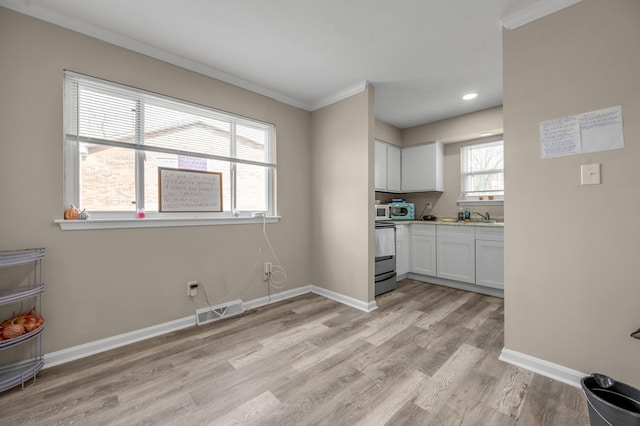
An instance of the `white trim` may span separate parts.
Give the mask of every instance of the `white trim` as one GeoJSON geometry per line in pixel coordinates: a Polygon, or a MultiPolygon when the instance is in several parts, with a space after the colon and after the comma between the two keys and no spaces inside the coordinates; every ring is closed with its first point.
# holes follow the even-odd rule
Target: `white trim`
{"type": "Polygon", "coordinates": [[[543,0],[532,4],[525,8],[514,12],[502,18],[501,22],[503,27],[507,29],[512,30],[546,16],[568,7],[580,2],[582,0],[543,0]]]}
{"type": "Polygon", "coordinates": [[[345,99],[362,92],[367,88],[370,83],[366,79],[352,86],[346,88],[340,91],[318,100],[310,104],[308,109],[311,111],[314,111],[337,102],[345,99]]]}
{"type": "Polygon", "coordinates": [[[308,103],[302,101],[264,87],[252,82],[229,74],[198,62],[190,60],[161,49],[87,23],[77,19],[55,13],[38,6],[32,2],[19,0],[1,0],[0,5],[16,11],[92,37],[145,55],[180,67],[268,97],[292,106],[308,110],[310,107],[308,103]]]}
{"type": "Polygon", "coordinates": [[[589,375],[578,371],[534,357],[526,354],[503,348],[499,357],[499,360],[531,371],[577,388],[581,388],[581,379],[589,375]]]}
{"type": "MultiPolygon", "coordinates": [[[[195,314],[187,317],[113,336],[61,350],[44,355],[44,368],[52,367],[96,354],[167,333],[191,327],[196,325],[195,314]]],[[[302,287],[273,294],[269,297],[263,297],[243,303],[244,311],[310,293],[314,293],[366,312],[370,312],[378,308],[375,300],[368,303],[331,291],[312,285],[302,287]]]]}
{"type": "MultiPolygon", "coordinates": [[[[439,285],[487,295],[504,299],[504,290],[498,288],[488,287],[481,285],[446,279],[438,277],[424,275],[410,272],[406,275],[410,279],[430,284],[439,285]]],[[[468,225],[459,225],[463,227],[468,225]]],[[[443,224],[447,226],[451,224],[443,224]]]]}
{"type": "Polygon", "coordinates": [[[190,327],[195,325],[195,315],[133,331],[117,335],[80,345],[43,355],[45,363],[43,368],[48,368],[109,350],[171,332],[190,327]]]}
{"type": "Polygon", "coordinates": [[[311,288],[312,286],[308,285],[306,286],[277,293],[273,293],[269,298],[268,296],[259,298],[243,303],[243,307],[245,311],[281,301],[284,300],[302,295],[312,292],[311,288]]]}
{"type": "Polygon", "coordinates": [[[504,204],[504,200],[457,200],[457,204],[460,205],[470,205],[491,206],[503,206],[504,204]]]}
{"type": "Polygon", "coordinates": [[[360,300],[329,290],[313,285],[311,291],[314,293],[323,296],[327,298],[341,303],[346,305],[360,310],[369,313],[377,309],[377,305],[375,299],[367,303],[360,300]]]}
{"type": "MultiPolygon", "coordinates": [[[[233,217],[215,218],[187,218],[183,219],[173,218],[151,218],[147,217],[142,219],[130,218],[104,219],[72,220],[54,220],[54,223],[58,224],[63,231],[84,230],[118,229],[141,228],[173,227],[192,226],[227,225],[263,223],[263,218],[237,218],[233,217]]],[[[265,218],[265,223],[277,223],[282,218],[279,216],[269,216],[265,218]]]]}

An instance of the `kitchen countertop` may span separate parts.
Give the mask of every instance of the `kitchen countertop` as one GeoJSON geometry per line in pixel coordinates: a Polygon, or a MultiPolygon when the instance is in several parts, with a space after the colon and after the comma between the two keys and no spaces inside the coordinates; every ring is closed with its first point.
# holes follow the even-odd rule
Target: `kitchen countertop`
{"type": "Polygon", "coordinates": [[[393,223],[398,224],[427,224],[438,225],[461,226],[468,226],[489,227],[493,227],[504,228],[504,222],[493,222],[471,221],[466,222],[462,221],[461,222],[455,221],[445,221],[439,220],[433,221],[411,220],[394,220],[393,223]]]}

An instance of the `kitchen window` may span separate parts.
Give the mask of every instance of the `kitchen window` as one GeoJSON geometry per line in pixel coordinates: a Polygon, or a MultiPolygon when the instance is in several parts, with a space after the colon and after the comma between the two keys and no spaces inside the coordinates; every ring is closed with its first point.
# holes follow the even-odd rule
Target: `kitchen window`
{"type": "Polygon", "coordinates": [[[89,212],[92,219],[114,219],[135,218],[136,212],[143,210],[147,219],[223,219],[250,218],[258,212],[271,217],[275,213],[273,192],[275,165],[274,145],[275,133],[274,125],[129,87],[67,71],[65,75],[64,120],[64,150],[65,154],[64,177],[64,205],[68,208],[72,204],[89,212]],[[221,186],[222,212],[169,213],[159,212],[158,167],[215,172],[221,173],[221,186]]]}
{"type": "Polygon", "coordinates": [[[488,202],[492,201],[502,203],[504,199],[504,169],[503,140],[461,146],[461,201],[474,202],[488,202]]]}

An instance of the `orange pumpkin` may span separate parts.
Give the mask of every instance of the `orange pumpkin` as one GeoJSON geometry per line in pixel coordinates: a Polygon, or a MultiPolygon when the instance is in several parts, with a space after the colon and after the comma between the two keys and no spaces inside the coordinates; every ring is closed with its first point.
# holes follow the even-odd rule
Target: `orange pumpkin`
{"type": "Polygon", "coordinates": [[[80,212],[80,210],[73,205],[71,205],[71,207],[65,210],[64,213],[64,219],[67,220],[74,220],[78,219],[78,216],[80,212]]]}

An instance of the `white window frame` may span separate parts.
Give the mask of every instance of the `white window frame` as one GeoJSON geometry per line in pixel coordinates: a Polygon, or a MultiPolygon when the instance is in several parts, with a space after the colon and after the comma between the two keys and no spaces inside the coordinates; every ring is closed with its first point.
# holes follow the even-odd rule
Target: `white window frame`
{"type": "MultiPolygon", "coordinates": [[[[501,144],[504,148],[504,142],[502,138],[494,140],[465,144],[460,147],[460,169],[461,187],[460,200],[457,201],[459,205],[504,205],[504,187],[501,194],[496,194],[493,196],[493,200],[489,200],[487,196],[483,196],[483,200],[479,200],[479,196],[470,195],[465,185],[468,176],[473,175],[488,174],[500,172],[504,173],[504,168],[498,169],[489,169],[471,173],[466,171],[466,151],[473,147],[476,147],[484,145],[501,144]]],[[[504,165],[504,158],[503,160],[503,167],[504,165]]]]}
{"type": "MultiPolygon", "coordinates": [[[[136,208],[144,209],[144,156],[145,150],[220,160],[230,163],[230,197],[231,205],[229,210],[222,212],[145,212],[145,218],[137,218],[135,210],[129,211],[91,211],[89,220],[54,220],[64,230],[89,229],[101,229],[234,224],[232,223],[277,222],[280,218],[276,216],[275,199],[275,125],[176,99],[67,71],[65,71],[65,96],[64,175],[63,210],[71,205],[78,205],[80,197],[80,142],[87,142],[77,135],[68,133],[68,129],[72,128],[73,102],[67,89],[66,81],[90,81],[116,89],[127,97],[143,105],[145,97],[177,103],[222,117],[231,124],[231,156],[227,157],[147,146],[143,149],[135,149],[134,145],[105,140],[100,142],[106,145],[135,150],[136,167],[135,188],[136,208]],[[236,206],[236,164],[246,164],[266,167],[265,195],[267,206],[266,211],[237,211],[236,206]],[[236,124],[261,127],[270,132],[270,162],[259,162],[234,158],[236,124]]],[[[137,120],[144,120],[143,116],[137,115],[137,120]]],[[[136,129],[136,140],[141,137],[136,129]]]]}

